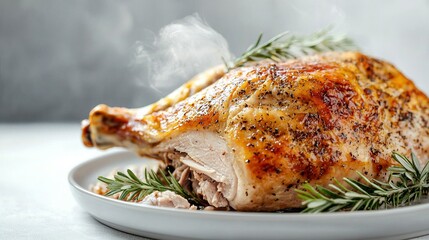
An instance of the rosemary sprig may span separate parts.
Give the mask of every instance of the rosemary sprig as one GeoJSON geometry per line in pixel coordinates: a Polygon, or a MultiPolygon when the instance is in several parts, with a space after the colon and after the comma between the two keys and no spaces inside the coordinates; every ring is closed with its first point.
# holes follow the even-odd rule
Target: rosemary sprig
{"type": "Polygon", "coordinates": [[[141,201],[145,197],[155,191],[159,191],[161,192],[169,190],[185,198],[192,204],[200,206],[204,206],[204,201],[199,198],[195,193],[185,190],[173,176],[169,171],[169,177],[160,169],[160,177],[152,170],[149,171],[145,170],[145,177],[144,181],[140,180],[129,168],[127,171],[128,175],[119,171],[114,175],[114,179],[110,179],[102,176],[98,176],[98,180],[107,184],[108,192],[104,195],[111,196],[115,194],[121,193],[118,199],[128,201],[141,201]]]}
{"type": "Polygon", "coordinates": [[[284,60],[297,58],[302,56],[331,51],[341,51],[356,50],[357,48],[353,41],[344,35],[335,35],[331,34],[331,28],[327,28],[308,36],[299,36],[291,35],[287,32],[282,33],[264,43],[261,44],[263,34],[261,33],[257,39],[256,43],[252,45],[239,57],[231,63],[227,63],[224,61],[228,70],[234,68],[242,66],[249,62],[253,62],[262,60],[269,59],[275,62],[285,61],[284,60]]]}
{"type": "Polygon", "coordinates": [[[391,156],[401,165],[388,168],[389,176],[387,182],[383,182],[369,179],[361,173],[358,172],[364,183],[348,178],[342,178],[350,187],[349,189],[335,179],[333,184],[329,184],[329,189],[321,186],[314,187],[307,183],[302,186],[303,189],[297,189],[298,197],[303,200],[303,204],[306,208],[302,211],[307,213],[328,212],[334,212],[344,210],[356,211],[357,210],[372,210],[409,205],[419,200],[424,196],[427,196],[429,191],[429,162],[423,168],[414,153],[411,154],[411,160],[404,156],[394,152],[391,156]]]}

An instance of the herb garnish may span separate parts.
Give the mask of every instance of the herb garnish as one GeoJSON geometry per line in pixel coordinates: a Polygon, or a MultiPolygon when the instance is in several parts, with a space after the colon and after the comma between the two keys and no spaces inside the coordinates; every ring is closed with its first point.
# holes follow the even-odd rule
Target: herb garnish
{"type": "Polygon", "coordinates": [[[269,59],[275,62],[280,62],[289,59],[293,59],[308,55],[330,51],[341,51],[356,50],[357,48],[353,41],[344,35],[338,35],[331,34],[331,28],[327,28],[308,36],[301,36],[289,35],[289,32],[282,33],[262,44],[261,43],[263,33],[260,34],[255,44],[251,45],[243,54],[231,63],[224,62],[228,70],[245,65],[246,63],[269,59]]]}
{"type": "Polygon", "coordinates": [[[351,188],[347,188],[336,179],[334,184],[329,185],[330,189],[320,186],[314,187],[307,183],[302,186],[303,189],[297,189],[298,197],[303,200],[303,204],[306,208],[302,211],[307,213],[328,212],[334,212],[344,210],[354,211],[359,210],[374,210],[382,208],[388,208],[409,205],[419,200],[424,196],[427,196],[429,191],[429,161],[423,168],[414,153],[411,154],[411,160],[404,156],[394,152],[391,156],[401,165],[388,168],[388,178],[387,182],[383,182],[369,179],[361,173],[358,172],[364,183],[348,178],[343,179],[351,188]]]}
{"type": "Polygon", "coordinates": [[[119,197],[120,200],[131,201],[141,201],[145,197],[155,191],[159,191],[161,192],[169,190],[185,198],[192,204],[200,206],[205,205],[203,200],[198,197],[194,192],[190,192],[183,188],[170,172],[168,172],[169,176],[167,176],[161,169],[159,172],[160,177],[152,170],[149,171],[145,170],[145,181],[140,180],[129,168],[127,171],[128,175],[119,171],[114,175],[114,179],[109,179],[99,175],[98,180],[107,184],[108,192],[104,195],[111,196],[117,193],[121,193],[119,197]]]}

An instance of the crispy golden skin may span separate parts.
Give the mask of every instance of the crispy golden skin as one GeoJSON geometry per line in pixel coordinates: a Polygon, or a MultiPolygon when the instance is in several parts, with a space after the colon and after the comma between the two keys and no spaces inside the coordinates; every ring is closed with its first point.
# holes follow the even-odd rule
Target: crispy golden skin
{"type": "Polygon", "coordinates": [[[333,178],[341,179],[345,177],[358,179],[357,170],[370,178],[383,179],[389,166],[395,164],[391,157],[393,151],[408,155],[412,149],[424,164],[429,160],[429,100],[412,82],[390,64],[356,52],[323,54],[278,64],[264,64],[236,69],[228,73],[217,81],[193,95],[167,108],[147,114],[138,114],[138,110],[129,110],[121,108],[109,108],[103,105],[97,107],[90,113],[89,124],[85,126],[83,135],[86,145],[100,147],[123,146],[134,149],[142,155],[160,158],[164,153],[155,147],[159,144],[189,131],[209,131],[220,135],[226,142],[233,155],[232,165],[238,181],[235,197],[227,200],[234,209],[245,211],[272,211],[301,205],[293,190],[305,182],[327,186],[333,178]]]}

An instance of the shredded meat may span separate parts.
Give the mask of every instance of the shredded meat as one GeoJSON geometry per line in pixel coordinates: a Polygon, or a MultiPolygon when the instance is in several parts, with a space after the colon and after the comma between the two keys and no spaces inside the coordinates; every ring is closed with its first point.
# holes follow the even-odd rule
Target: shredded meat
{"type": "Polygon", "coordinates": [[[193,188],[197,194],[200,194],[210,205],[215,207],[216,208],[222,208],[227,207],[229,206],[228,201],[223,195],[221,190],[220,188],[220,184],[212,179],[203,174],[201,174],[194,172],[193,175],[193,188]]]}
{"type": "Polygon", "coordinates": [[[186,209],[192,208],[189,202],[184,198],[171,191],[166,191],[162,192],[156,191],[149,195],[144,198],[140,203],[143,204],[155,206],[168,207],[186,209]]]}

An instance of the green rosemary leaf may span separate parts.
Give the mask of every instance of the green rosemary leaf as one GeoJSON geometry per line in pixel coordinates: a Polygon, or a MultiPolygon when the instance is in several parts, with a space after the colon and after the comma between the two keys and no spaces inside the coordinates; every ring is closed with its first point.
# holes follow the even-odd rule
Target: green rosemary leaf
{"type": "Polygon", "coordinates": [[[110,184],[114,181],[112,180],[101,176],[97,178],[99,179],[98,180],[102,182],[108,184],[110,184]]]}
{"type": "Polygon", "coordinates": [[[363,194],[368,195],[369,195],[369,192],[365,190],[367,190],[368,189],[361,186],[363,185],[358,182],[354,180],[348,178],[344,178],[342,179],[346,182],[352,187],[356,190],[357,190],[363,194]]]}
{"type": "Polygon", "coordinates": [[[335,206],[331,206],[328,212],[335,212],[339,211],[345,207],[342,205],[335,205],[337,206],[333,205],[335,206]]]}
{"type": "Polygon", "coordinates": [[[357,172],[358,175],[368,184],[373,188],[380,191],[384,191],[384,189],[378,185],[373,182],[365,176],[360,172],[357,172]]]}
{"type": "Polygon", "coordinates": [[[300,189],[297,189],[295,190],[300,198],[304,200],[310,200],[315,199],[313,195],[310,193],[306,191],[304,191],[300,189]]]}
{"type": "Polygon", "coordinates": [[[371,197],[367,194],[362,194],[355,192],[352,191],[348,192],[344,195],[349,198],[364,199],[370,198],[371,197]]]}
{"type": "Polygon", "coordinates": [[[123,186],[119,189],[123,190],[127,190],[131,188],[131,186],[130,185],[127,185],[123,186]]]}
{"type": "Polygon", "coordinates": [[[429,172],[429,162],[427,162],[421,172],[421,179],[422,181],[426,181],[428,180],[429,172]]]}
{"type": "Polygon", "coordinates": [[[338,186],[342,191],[346,192],[349,190],[335,178],[334,179],[334,185],[335,183],[337,187],[338,186]]]}
{"type": "Polygon", "coordinates": [[[131,201],[136,200],[136,199],[141,192],[141,190],[135,190],[130,196],[128,200],[131,201]]]}
{"type": "Polygon", "coordinates": [[[312,201],[306,206],[309,208],[317,208],[323,205],[326,205],[327,203],[327,201],[325,200],[318,199],[313,201],[312,201]]]}
{"type": "Polygon", "coordinates": [[[142,190],[138,195],[137,200],[140,201],[141,200],[146,196],[150,194],[148,191],[142,190]]]}
{"type": "Polygon", "coordinates": [[[141,184],[143,184],[143,182],[139,179],[138,178],[130,169],[127,169],[127,172],[130,177],[137,182],[141,184]]]}
{"type": "Polygon", "coordinates": [[[107,196],[111,196],[122,191],[121,189],[114,189],[116,190],[111,190],[106,193],[105,195],[107,196]]]}
{"type": "Polygon", "coordinates": [[[125,174],[121,172],[118,172],[117,175],[121,176],[127,179],[128,179],[128,176],[125,174]]]}
{"type": "Polygon", "coordinates": [[[395,152],[393,152],[392,156],[397,162],[401,164],[401,165],[407,172],[411,172],[414,173],[415,171],[414,167],[413,167],[411,162],[404,156],[395,152]]]}
{"type": "Polygon", "coordinates": [[[129,182],[129,179],[128,178],[121,175],[120,176],[118,172],[118,175],[115,175],[114,178],[116,181],[126,183],[124,182],[129,182]]]}
{"type": "Polygon", "coordinates": [[[352,207],[350,211],[354,211],[359,210],[364,203],[365,203],[365,201],[361,199],[362,200],[358,200],[353,207],[352,207]]]}
{"type": "Polygon", "coordinates": [[[328,200],[328,198],[322,194],[317,191],[317,189],[316,191],[317,185],[316,188],[315,188],[309,184],[307,182],[303,187],[312,194],[316,197],[320,198],[321,199],[328,200]]]}
{"type": "Polygon", "coordinates": [[[263,35],[263,33],[260,33],[255,44],[250,46],[249,47],[246,51],[248,51],[252,50],[257,47],[262,39],[263,35]]]}
{"type": "Polygon", "coordinates": [[[413,168],[414,168],[418,178],[419,176],[420,178],[420,170],[422,169],[421,166],[420,161],[419,161],[413,151],[411,154],[411,161],[413,168]]]}
{"type": "Polygon", "coordinates": [[[328,189],[321,186],[318,186],[317,189],[320,193],[330,198],[337,198],[341,196],[336,193],[328,189]]]}
{"type": "Polygon", "coordinates": [[[126,190],[120,189],[122,190],[123,190],[123,191],[119,197],[120,200],[122,200],[126,198],[126,197],[129,193],[130,192],[126,190]]]}

